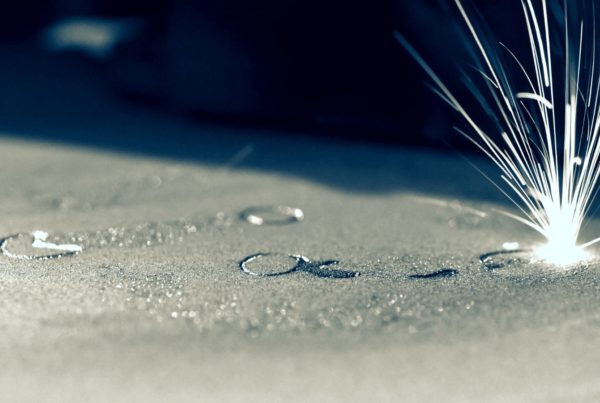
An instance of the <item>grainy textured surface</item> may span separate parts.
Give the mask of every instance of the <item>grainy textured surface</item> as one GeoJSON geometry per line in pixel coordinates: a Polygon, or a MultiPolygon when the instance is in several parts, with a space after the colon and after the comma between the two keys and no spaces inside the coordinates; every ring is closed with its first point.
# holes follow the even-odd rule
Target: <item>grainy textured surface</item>
{"type": "MultiPolygon", "coordinates": [[[[496,271],[484,270],[478,255],[501,248],[504,241],[519,241],[525,248],[540,240],[535,234],[497,213],[493,188],[458,157],[415,150],[389,150],[361,145],[335,145],[313,139],[260,141],[248,156],[250,169],[237,159],[238,166],[159,160],[35,142],[26,144],[6,137],[0,143],[0,179],[4,190],[0,208],[0,232],[6,235],[40,229],[50,232],[50,241],[83,244],[84,252],[78,256],[49,261],[0,258],[0,391],[12,401],[90,402],[175,401],[225,401],[238,402],[288,401],[357,402],[369,401],[538,402],[592,402],[600,400],[600,312],[600,274],[597,263],[564,274],[518,261],[496,271]],[[313,260],[341,260],[337,268],[362,272],[354,279],[327,279],[302,271],[276,277],[256,278],[241,272],[238,261],[257,252],[301,254],[313,260]],[[241,220],[238,213],[251,206],[289,205],[303,209],[306,219],[291,225],[255,226],[241,220]],[[261,169],[277,160],[290,169],[261,169]],[[442,276],[419,276],[442,271],[442,276]]],[[[275,255],[255,262],[255,270],[284,269],[295,261],[275,255]]],[[[5,243],[12,252],[26,254],[45,252],[32,249],[23,238],[5,243]]],[[[600,226],[593,222],[586,229],[587,236],[600,232],[600,226]]]]}

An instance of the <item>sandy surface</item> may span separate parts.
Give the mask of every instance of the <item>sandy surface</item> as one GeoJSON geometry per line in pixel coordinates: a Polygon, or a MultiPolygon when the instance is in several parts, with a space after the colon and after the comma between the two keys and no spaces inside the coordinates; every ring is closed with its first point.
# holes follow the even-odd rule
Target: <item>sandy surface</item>
{"type": "MultiPolygon", "coordinates": [[[[513,241],[526,248],[540,240],[533,232],[493,211],[506,206],[491,186],[457,156],[415,150],[332,143],[315,139],[284,140],[273,137],[254,139],[251,148],[240,133],[223,133],[229,146],[205,150],[207,161],[136,156],[38,141],[24,142],[6,134],[0,142],[0,180],[4,189],[0,207],[0,233],[7,235],[44,229],[55,243],[78,243],[85,248],[80,255],[53,260],[19,260],[0,255],[0,391],[13,402],[262,401],[379,402],[415,401],[478,402],[591,402],[600,401],[600,311],[600,265],[596,263],[566,273],[518,262],[495,271],[486,270],[479,261],[480,254],[501,249],[504,242],[513,241]],[[284,255],[301,254],[314,261],[338,259],[337,269],[361,272],[359,278],[332,280],[304,270],[276,277],[252,277],[237,267],[244,257],[260,252],[277,253],[252,262],[253,271],[285,270],[295,263],[284,255]],[[238,216],[246,207],[288,205],[303,209],[305,220],[287,225],[252,225],[238,216]],[[442,270],[455,275],[426,276],[442,270]]],[[[48,253],[31,247],[28,237],[6,241],[6,250],[23,255],[48,253]]],[[[600,231],[595,221],[584,230],[588,238],[600,231]]]]}

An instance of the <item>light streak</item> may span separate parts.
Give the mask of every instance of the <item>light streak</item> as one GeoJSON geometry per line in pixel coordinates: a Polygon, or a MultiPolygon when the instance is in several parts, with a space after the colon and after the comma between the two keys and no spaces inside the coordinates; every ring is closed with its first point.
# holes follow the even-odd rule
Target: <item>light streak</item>
{"type": "Polygon", "coordinates": [[[519,208],[519,214],[503,213],[537,231],[547,242],[534,249],[537,258],[558,265],[569,265],[590,258],[591,254],[586,249],[600,240],[596,238],[579,244],[580,232],[597,192],[600,175],[600,73],[597,61],[595,11],[593,0],[589,1],[589,21],[578,20],[576,24],[570,21],[570,5],[577,2],[565,2],[562,14],[564,21],[550,21],[547,0],[521,0],[522,12],[529,46],[528,59],[520,59],[501,42],[498,48],[504,50],[516,69],[512,72],[500,53],[479,31],[460,0],[454,0],[473,43],[478,72],[477,77],[468,77],[469,88],[475,98],[500,127],[499,140],[484,129],[484,125],[470,114],[435,72],[403,36],[395,32],[396,38],[420,65],[434,83],[434,91],[464,119],[469,131],[458,130],[482,151],[499,168],[501,181],[494,184],[519,208]],[[517,73],[525,85],[514,85],[517,73]]]}

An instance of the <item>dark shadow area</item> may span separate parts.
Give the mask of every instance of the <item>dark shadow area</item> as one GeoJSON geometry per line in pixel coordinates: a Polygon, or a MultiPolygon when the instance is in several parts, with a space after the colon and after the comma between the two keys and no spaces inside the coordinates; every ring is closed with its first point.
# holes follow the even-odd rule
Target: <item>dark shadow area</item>
{"type": "Polygon", "coordinates": [[[452,58],[464,55],[458,50],[462,37],[449,35],[455,24],[449,23],[447,29],[428,30],[425,36],[422,28],[450,21],[449,12],[437,1],[386,0],[372,3],[316,0],[290,1],[259,0],[250,3],[239,0],[189,2],[182,0],[87,0],[25,1],[9,0],[0,7],[0,42],[4,61],[20,70],[10,69],[4,76],[7,97],[17,97],[27,104],[27,96],[51,98],[64,88],[67,92],[49,105],[38,105],[50,111],[38,112],[49,116],[61,111],[73,117],[81,110],[69,102],[87,70],[93,69],[95,88],[103,92],[111,92],[128,101],[205,122],[242,127],[277,129],[286,133],[312,133],[317,136],[396,144],[426,145],[438,148],[451,138],[452,115],[425,86],[423,72],[394,39],[393,33],[400,30],[425,51],[453,48],[457,50],[451,57],[446,50],[440,56],[452,58]],[[43,79],[57,82],[48,86],[43,79]]]}
{"type": "MultiPolygon", "coordinates": [[[[450,82],[458,81],[456,65],[470,59],[456,11],[443,1],[388,0],[374,3],[308,0],[281,3],[270,0],[247,3],[237,0],[192,2],[166,1],[61,0],[40,5],[32,0],[24,2],[11,1],[0,21],[5,23],[0,33],[0,131],[7,136],[60,143],[229,168],[255,169],[296,176],[348,191],[371,192],[408,191],[505,203],[499,191],[458,156],[462,152],[477,160],[477,166],[499,180],[498,173],[451,128],[458,121],[451,110],[424,85],[424,73],[394,39],[393,33],[400,30],[450,82]],[[457,143],[457,152],[446,143],[457,143]]],[[[519,45],[522,32],[504,24],[507,17],[519,13],[501,2],[474,1],[500,39],[519,45]]]]}
{"type": "Polygon", "coordinates": [[[9,53],[11,62],[0,64],[0,84],[3,94],[0,98],[0,130],[4,135],[17,138],[55,142],[141,155],[185,161],[226,168],[262,170],[301,177],[348,191],[373,192],[408,191],[491,200],[498,200],[498,192],[453,152],[449,153],[415,148],[391,148],[310,136],[291,135],[285,131],[265,130],[204,123],[172,113],[167,113],[161,108],[133,103],[118,97],[101,83],[102,70],[76,55],[59,57],[43,55],[24,47],[5,47],[0,50],[0,58],[5,59],[9,53]],[[473,177],[478,185],[465,187],[464,182],[473,182],[473,177]]]}

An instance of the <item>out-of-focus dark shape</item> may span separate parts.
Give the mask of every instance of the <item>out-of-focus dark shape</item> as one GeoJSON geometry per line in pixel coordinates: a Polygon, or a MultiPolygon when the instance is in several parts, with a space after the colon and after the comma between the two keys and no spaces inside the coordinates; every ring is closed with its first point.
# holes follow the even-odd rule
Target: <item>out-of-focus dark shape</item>
{"type": "MultiPolygon", "coordinates": [[[[451,80],[459,82],[453,60],[469,60],[458,31],[459,20],[451,11],[451,5],[439,0],[393,0],[350,2],[339,0],[255,0],[153,1],[131,0],[59,0],[55,1],[11,0],[0,5],[0,41],[20,42],[27,48],[35,37],[37,46],[55,57],[90,60],[99,71],[97,79],[115,92],[133,101],[199,119],[239,125],[257,125],[391,142],[442,145],[446,138],[457,136],[450,128],[455,121],[451,111],[426,88],[424,75],[418,66],[394,40],[393,33],[396,29],[405,35],[451,80]]],[[[483,14],[498,19],[501,33],[508,31],[498,11],[506,8],[502,2],[479,0],[483,14]]]]}
{"type": "Polygon", "coordinates": [[[43,0],[3,0],[0,4],[0,42],[13,42],[33,39],[38,32],[55,18],[55,3],[43,0]]]}
{"type": "Polygon", "coordinates": [[[337,1],[322,2],[313,0],[280,2],[272,0],[245,2],[236,0],[198,2],[174,1],[163,35],[148,35],[124,48],[115,61],[120,87],[137,96],[159,97],[178,110],[187,112],[202,119],[226,120],[240,124],[284,125],[301,129],[320,129],[349,135],[395,139],[399,131],[410,132],[416,140],[414,120],[407,120],[407,110],[416,111],[414,99],[403,98],[402,54],[391,35],[394,26],[392,1],[386,1],[369,4],[360,4],[337,1]],[[144,86],[135,72],[142,72],[148,79],[144,86]],[[121,74],[125,69],[132,74],[121,74]]]}

